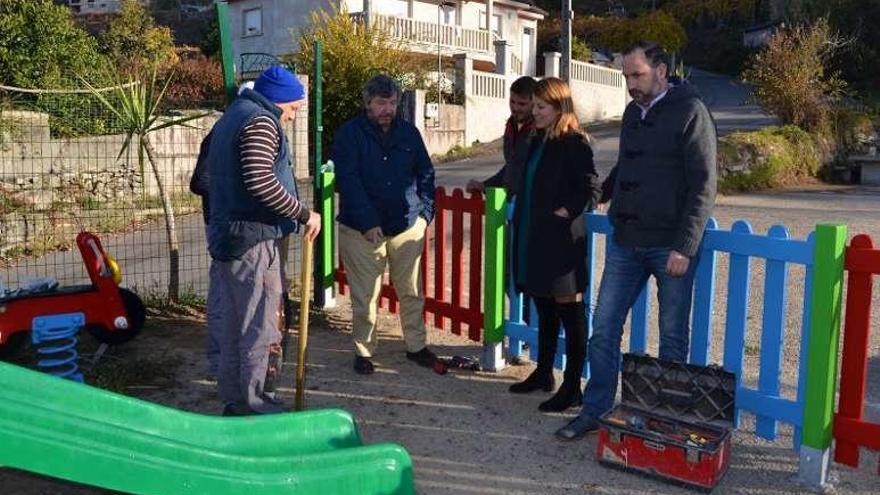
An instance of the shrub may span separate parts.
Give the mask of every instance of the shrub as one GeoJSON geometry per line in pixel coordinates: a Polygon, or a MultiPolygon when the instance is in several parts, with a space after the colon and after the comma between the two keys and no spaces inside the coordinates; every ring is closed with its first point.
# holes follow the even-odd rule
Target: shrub
{"type": "Polygon", "coordinates": [[[831,29],[826,19],[821,19],[811,26],[799,26],[789,30],[781,30],[772,36],[766,48],[754,55],[743,75],[744,79],[754,86],[755,98],[767,110],[779,117],[783,124],[791,124],[812,131],[821,131],[828,126],[831,104],[841,93],[846,85],[837,75],[828,71],[828,64],[836,49],[841,46],[841,40],[831,29]]]}
{"type": "Polygon", "coordinates": [[[592,53],[590,47],[581,39],[573,36],[572,43],[572,59],[575,60],[585,62],[589,62],[592,57],[592,53]]]}
{"type": "Polygon", "coordinates": [[[164,101],[164,107],[170,109],[217,108],[222,107],[225,97],[222,69],[219,62],[201,55],[182,60],[173,68],[174,76],[167,90],[164,101]]]}
{"type": "Polygon", "coordinates": [[[758,131],[733,133],[719,140],[718,160],[719,176],[719,191],[724,192],[746,191],[778,187],[798,182],[817,175],[823,160],[825,146],[820,139],[797,127],[789,125],[781,127],[769,127],[758,131]]]}
{"type": "Polygon", "coordinates": [[[874,121],[871,115],[860,111],[844,108],[837,108],[832,111],[831,118],[831,128],[832,136],[836,145],[836,153],[840,156],[844,156],[850,153],[861,153],[866,152],[865,148],[877,138],[877,132],[874,121]]]}
{"type": "Polygon", "coordinates": [[[336,129],[363,109],[362,92],[364,83],[374,76],[383,72],[398,80],[405,90],[410,88],[406,81],[421,81],[421,77],[412,77],[412,72],[418,72],[413,64],[387,32],[379,28],[367,28],[356,21],[345,11],[334,10],[333,12],[319,11],[311,12],[311,24],[299,34],[300,52],[297,57],[296,64],[300,71],[309,70],[314,66],[314,42],[319,39],[323,44],[324,63],[323,72],[324,103],[323,114],[323,139],[324,149],[329,151],[336,129]]]}

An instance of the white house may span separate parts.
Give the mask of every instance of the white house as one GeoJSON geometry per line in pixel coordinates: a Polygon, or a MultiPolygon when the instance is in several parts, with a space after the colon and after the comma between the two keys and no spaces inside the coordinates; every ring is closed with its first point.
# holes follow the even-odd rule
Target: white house
{"type": "Polygon", "coordinates": [[[547,13],[532,5],[530,0],[228,0],[234,52],[236,63],[241,64],[242,54],[261,53],[277,56],[293,53],[298,50],[296,34],[304,27],[308,26],[311,12],[321,9],[329,11],[334,7],[349,12],[359,20],[385,29],[409,50],[416,53],[435,54],[439,51],[446,57],[458,53],[468,53],[474,60],[492,64],[496,63],[495,48],[497,42],[506,41],[511,57],[512,72],[534,75],[537,56],[537,24],[547,13]]]}
{"type": "MultiPolygon", "coordinates": [[[[91,14],[105,14],[120,12],[122,0],[68,0],[67,3],[75,12],[82,15],[91,14]]],[[[138,0],[138,2],[149,6],[150,0],[138,0]]]]}

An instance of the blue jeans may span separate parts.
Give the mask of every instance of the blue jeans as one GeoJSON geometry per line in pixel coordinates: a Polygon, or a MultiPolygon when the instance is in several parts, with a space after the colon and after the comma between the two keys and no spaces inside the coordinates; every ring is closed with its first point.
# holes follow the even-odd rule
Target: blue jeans
{"type": "Polygon", "coordinates": [[[659,357],[665,360],[686,362],[689,343],[690,328],[689,324],[695,268],[699,258],[691,258],[687,273],[680,277],[674,277],[666,273],[666,264],[671,250],[667,248],[630,248],[618,246],[612,239],[606,258],[596,309],[593,318],[593,333],[589,341],[588,355],[590,370],[590,378],[585,389],[581,415],[597,418],[612,408],[618,384],[623,326],[627,315],[649,277],[654,276],[657,281],[658,291],[660,336],[659,357]]]}

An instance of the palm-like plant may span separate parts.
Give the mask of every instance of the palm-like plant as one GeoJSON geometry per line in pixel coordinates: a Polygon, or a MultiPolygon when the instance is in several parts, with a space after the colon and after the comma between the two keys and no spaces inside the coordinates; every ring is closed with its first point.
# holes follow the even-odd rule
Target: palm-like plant
{"type": "Polygon", "coordinates": [[[119,125],[125,134],[125,139],[116,160],[121,158],[132,146],[137,148],[141,176],[144,176],[144,155],[151,166],[163,208],[169,257],[169,271],[168,296],[170,300],[177,301],[179,297],[179,245],[177,237],[173,207],[169,193],[160,172],[155,150],[149,137],[152,133],[176,125],[186,125],[190,121],[204,117],[207,113],[178,117],[161,116],[161,106],[163,98],[173,78],[173,73],[167,76],[164,81],[158,81],[158,70],[154,66],[150,72],[142,71],[141,76],[129,75],[127,83],[123,83],[118,75],[115,77],[117,84],[109,93],[100,91],[84,79],[81,79],[93,96],[117,118],[119,125]]]}

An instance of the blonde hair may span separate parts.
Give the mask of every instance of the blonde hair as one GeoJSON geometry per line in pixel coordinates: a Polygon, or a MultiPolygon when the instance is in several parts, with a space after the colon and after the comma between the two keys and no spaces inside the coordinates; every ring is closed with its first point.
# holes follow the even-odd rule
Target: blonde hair
{"type": "Polygon", "coordinates": [[[585,134],[581,129],[574,109],[574,105],[570,86],[564,81],[555,77],[547,77],[538,82],[535,89],[534,97],[539,98],[554,107],[560,114],[553,125],[548,128],[545,139],[554,139],[569,133],[585,134]]]}

